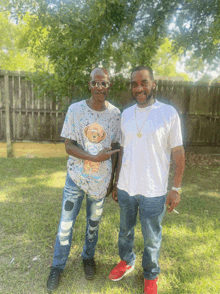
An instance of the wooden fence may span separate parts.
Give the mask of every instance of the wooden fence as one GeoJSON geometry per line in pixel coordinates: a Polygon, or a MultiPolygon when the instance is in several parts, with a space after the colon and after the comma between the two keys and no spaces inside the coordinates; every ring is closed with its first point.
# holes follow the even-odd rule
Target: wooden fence
{"type": "MultiPolygon", "coordinates": [[[[48,100],[46,97],[38,99],[37,94],[33,88],[33,83],[26,79],[25,73],[10,72],[0,71],[0,142],[6,142],[10,136],[12,142],[27,141],[35,141],[39,142],[46,141],[61,141],[60,134],[65,116],[66,109],[71,102],[71,99],[66,99],[65,104],[61,104],[48,100]]],[[[158,96],[158,100],[174,105],[179,112],[182,119],[183,132],[185,145],[220,146],[220,84],[211,85],[205,84],[197,84],[189,82],[166,81],[158,80],[157,83],[156,92],[158,96]]],[[[133,102],[129,89],[120,93],[113,97],[110,96],[110,100],[123,107],[133,102]]]]}
{"type": "Polygon", "coordinates": [[[6,96],[9,96],[9,109],[11,136],[13,142],[26,141],[60,141],[60,134],[65,116],[65,110],[70,102],[67,98],[65,105],[57,103],[54,101],[49,100],[45,97],[39,99],[33,88],[33,83],[29,80],[27,80],[24,73],[9,72],[7,76],[4,71],[0,71],[0,141],[5,142],[7,134],[7,101],[6,96]]]}
{"type": "Polygon", "coordinates": [[[185,145],[216,146],[220,146],[220,84],[201,84],[189,82],[176,82],[158,81],[157,86],[157,94],[168,98],[167,100],[165,97],[164,101],[171,104],[179,111],[182,123],[184,141],[185,145]]]}

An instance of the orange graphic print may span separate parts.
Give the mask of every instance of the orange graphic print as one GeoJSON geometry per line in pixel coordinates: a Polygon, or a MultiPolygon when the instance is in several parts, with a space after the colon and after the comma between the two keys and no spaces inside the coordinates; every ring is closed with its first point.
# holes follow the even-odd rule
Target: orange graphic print
{"type": "MultiPolygon", "coordinates": [[[[89,141],[85,144],[86,148],[86,151],[93,155],[97,155],[103,148],[102,144],[99,142],[102,142],[106,137],[106,133],[103,128],[102,126],[97,123],[93,123],[85,128],[84,133],[86,137],[87,137],[89,141]]],[[[85,159],[84,166],[84,171],[87,175],[88,174],[98,173],[100,164],[99,162],[94,162],[86,160],[85,159]]]]}

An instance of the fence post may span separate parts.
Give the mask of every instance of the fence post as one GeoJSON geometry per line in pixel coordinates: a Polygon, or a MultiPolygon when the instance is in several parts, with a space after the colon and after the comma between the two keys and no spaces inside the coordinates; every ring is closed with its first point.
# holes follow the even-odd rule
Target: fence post
{"type": "Polygon", "coordinates": [[[4,78],[5,90],[5,105],[6,123],[6,139],[7,153],[7,157],[13,157],[13,152],[11,140],[11,134],[10,117],[10,106],[9,89],[9,78],[7,70],[4,78]]]}

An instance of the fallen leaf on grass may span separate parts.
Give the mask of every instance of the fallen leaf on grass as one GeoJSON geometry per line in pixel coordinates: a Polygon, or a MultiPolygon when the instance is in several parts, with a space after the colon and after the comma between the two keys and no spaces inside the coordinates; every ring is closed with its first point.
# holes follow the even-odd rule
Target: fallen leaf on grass
{"type": "Polygon", "coordinates": [[[35,257],[31,260],[35,261],[41,259],[39,257],[41,256],[39,255],[35,257]]]}

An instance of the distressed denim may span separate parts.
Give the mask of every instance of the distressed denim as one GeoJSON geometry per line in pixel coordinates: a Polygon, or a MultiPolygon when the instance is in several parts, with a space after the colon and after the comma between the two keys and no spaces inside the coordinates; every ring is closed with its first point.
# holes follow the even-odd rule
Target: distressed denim
{"type": "Polygon", "coordinates": [[[120,208],[120,228],[118,242],[120,258],[130,265],[134,265],[136,257],[133,250],[134,240],[134,228],[136,224],[138,210],[142,229],[142,233],[144,238],[144,251],[142,261],[142,266],[144,270],[143,274],[145,279],[151,280],[155,279],[160,272],[160,269],[158,261],[162,237],[162,228],[161,224],[165,211],[166,199],[166,195],[158,197],[146,197],[141,195],[129,196],[129,194],[123,190],[118,189],[118,200],[120,208]]]}
{"type": "Polygon", "coordinates": [[[73,229],[75,222],[77,216],[80,210],[84,196],[86,194],[87,205],[86,209],[87,217],[87,223],[85,237],[85,243],[81,257],[84,259],[90,259],[94,257],[95,252],[95,248],[98,238],[98,233],[99,223],[102,215],[104,202],[105,198],[97,200],[88,195],[75,184],[67,172],[67,175],[63,193],[62,209],[59,227],[55,245],[54,252],[53,267],[59,268],[62,272],[67,261],[71,246],[72,237],[73,229]]]}

